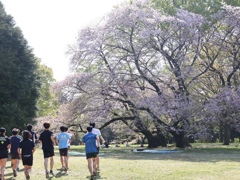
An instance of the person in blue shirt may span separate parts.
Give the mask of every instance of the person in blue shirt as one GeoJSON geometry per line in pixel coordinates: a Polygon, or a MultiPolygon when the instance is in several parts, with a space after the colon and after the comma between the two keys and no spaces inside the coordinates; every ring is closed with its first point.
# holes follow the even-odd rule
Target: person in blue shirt
{"type": "Polygon", "coordinates": [[[63,169],[66,173],[68,169],[68,144],[71,138],[71,136],[66,132],[65,131],[66,127],[65,126],[61,126],[60,129],[61,133],[58,134],[56,138],[56,141],[59,147],[60,159],[62,166],[62,171],[63,169]]]}
{"type": "Polygon", "coordinates": [[[83,136],[82,141],[85,145],[86,158],[88,162],[88,168],[91,175],[91,180],[93,180],[93,178],[96,174],[97,170],[96,157],[97,157],[98,149],[96,149],[100,146],[100,142],[99,139],[97,135],[92,133],[92,126],[88,126],[90,127],[87,127],[87,133],[83,136]],[[97,143],[96,145],[96,141],[97,139],[97,143]]]}

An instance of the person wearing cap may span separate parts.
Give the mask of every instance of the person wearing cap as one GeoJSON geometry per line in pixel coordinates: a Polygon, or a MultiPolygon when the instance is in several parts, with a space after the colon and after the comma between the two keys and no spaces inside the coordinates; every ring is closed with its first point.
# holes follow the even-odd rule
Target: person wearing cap
{"type": "Polygon", "coordinates": [[[8,150],[11,146],[11,144],[9,139],[6,135],[5,137],[6,129],[2,127],[0,129],[0,170],[1,170],[0,174],[0,178],[1,180],[5,180],[4,176],[4,172],[5,170],[6,164],[8,157],[8,150]]]}
{"type": "Polygon", "coordinates": [[[33,164],[33,153],[35,152],[36,148],[34,143],[31,138],[31,134],[28,130],[24,130],[23,133],[23,140],[20,142],[18,150],[19,155],[22,157],[22,163],[24,167],[24,172],[26,179],[30,179],[30,175],[29,174],[31,170],[31,168],[33,164]]]}
{"type": "Polygon", "coordinates": [[[92,133],[92,126],[88,126],[90,127],[87,127],[87,133],[83,136],[82,141],[85,145],[86,158],[88,162],[88,168],[91,175],[90,179],[93,180],[94,176],[96,176],[97,172],[97,167],[96,163],[97,151],[98,153],[97,147],[101,146],[100,145],[100,142],[98,136],[96,134],[92,133]],[[96,143],[97,140],[97,145],[96,143]]]}
{"type": "MultiPolygon", "coordinates": [[[[92,132],[94,135],[95,133],[100,140],[101,138],[103,145],[105,142],[105,141],[101,134],[101,131],[99,129],[95,128],[95,123],[93,122],[91,122],[90,125],[91,126],[93,127],[92,132]]],[[[100,168],[99,163],[100,165],[99,154],[98,156],[100,148],[98,145],[97,151],[98,149],[96,160],[97,166],[97,170],[100,171],[100,168]]],[[[97,141],[96,142],[97,144],[97,141]]]]}
{"type": "Polygon", "coordinates": [[[18,152],[18,148],[21,140],[18,136],[18,131],[15,127],[12,131],[12,136],[10,138],[11,146],[10,150],[11,158],[12,168],[14,177],[18,176],[17,175],[17,170],[19,163],[20,157],[18,152]]]}

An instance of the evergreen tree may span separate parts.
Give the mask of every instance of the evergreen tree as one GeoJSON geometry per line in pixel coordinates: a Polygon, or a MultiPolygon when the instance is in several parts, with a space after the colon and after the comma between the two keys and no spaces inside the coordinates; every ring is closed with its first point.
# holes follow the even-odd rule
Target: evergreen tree
{"type": "Polygon", "coordinates": [[[14,127],[23,128],[28,123],[33,123],[33,119],[36,115],[36,102],[39,95],[38,90],[40,86],[36,72],[37,67],[36,60],[31,48],[29,46],[20,29],[21,28],[16,27],[15,23],[12,17],[6,14],[3,4],[0,1],[0,126],[4,126],[5,128],[10,129],[14,127]]]}

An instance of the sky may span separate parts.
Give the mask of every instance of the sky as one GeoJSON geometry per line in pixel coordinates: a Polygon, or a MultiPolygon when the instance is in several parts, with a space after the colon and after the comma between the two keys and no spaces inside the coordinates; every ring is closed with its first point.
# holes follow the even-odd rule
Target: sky
{"type": "Polygon", "coordinates": [[[62,80],[70,73],[68,67],[69,59],[65,54],[67,50],[67,46],[76,42],[77,33],[83,27],[95,22],[113,9],[113,6],[126,1],[124,0],[0,0],[3,3],[6,13],[13,17],[17,26],[21,29],[25,39],[28,41],[28,45],[33,49],[33,53],[41,60],[42,64],[46,65],[52,69],[54,78],[58,81],[62,80]]]}

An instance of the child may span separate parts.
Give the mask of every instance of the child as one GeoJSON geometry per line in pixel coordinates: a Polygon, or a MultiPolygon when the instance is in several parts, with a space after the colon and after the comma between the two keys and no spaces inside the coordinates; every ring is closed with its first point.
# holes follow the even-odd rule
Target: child
{"type": "Polygon", "coordinates": [[[30,173],[32,165],[33,165],[33,153],[35,152],[36,148],[33,141],[29,138],[31,138],[31,133],[29,131],[25,130],[23,132],[23,139],[20,143],[18,150],[19,155],[22,156],[22,162],[24,167],[24,171],[26,178],[26,179],[30,179],[29,173],[30,173]],[[20,151],[21,148],[21,153],[20,151]]]}
{"type": "Polygon", "coordinates": [[[16,128],[15,127],[12,131],[12,136],[10,137],[11,145],[10,153],[11,155],[12,168],[14,177],[18,176],[17,175],[17,170],[19,163],[20,157],[18,153],[18,150],[21,139],[18,136],[18,132],[16,128]]]}

